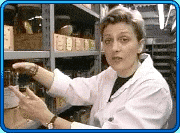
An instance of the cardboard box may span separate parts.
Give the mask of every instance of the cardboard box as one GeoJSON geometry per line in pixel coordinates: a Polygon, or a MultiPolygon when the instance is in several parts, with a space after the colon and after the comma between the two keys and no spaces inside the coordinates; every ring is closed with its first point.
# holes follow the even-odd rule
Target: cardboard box
{"type": "Polygon", "coordinates": [[[55,34],[54,32],[54,38],[53,43],[54,51],[57,51],[57,44],[58,38],[58,34],[55,34]]]}
{"type": "Polygon", "coordinates": [[[4,51],[13,51],[14,49],[14,37],[13,30],[13,26],[4,25],[4,51]]]}
{"type": "Polygon", "coordinates": [[[43,44],[42,43],[42,33],[26,34],[28,33],[22,33],[20,34],[14,34],[14,50],[17,51],[41,51],[42,49],[43,44]]]}
{"type": "Polygon", "coordinates": [[[87,51],[89,50],[89,42],[90,44],[89,39],[84,39],[84,50],[87,51]]]}
{"type": "Polygon", "coordinates": [[[66,51],[66,50],[67,36],[58,34],[54,34],[54,50],[57,51],[66,51]]]}
{"type": "Polygon", "coordinates": [[[69,51],[76,51],[75,40],[77,38],[68,36],[67,37],[66,50],[69,51]]]}
{"type": "Polygon", "coordinates": [[[76,51],[83,51],[84,49],[84,39],[82,38],[78,38],[76,37],[75,39],[76,51]]]}
{"type": "Polygon", "coordinates": [[[96,50],[95,41],[96,40],[89,39],[89,50],[92,51],[96,50]]]}

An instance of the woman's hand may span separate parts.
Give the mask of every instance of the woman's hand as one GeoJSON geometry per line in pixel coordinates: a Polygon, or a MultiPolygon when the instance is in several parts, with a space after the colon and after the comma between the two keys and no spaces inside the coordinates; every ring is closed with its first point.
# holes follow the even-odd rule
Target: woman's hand
{"type": "Polygon", "coordinates": [[[39,121],[44,125],[46,125],[47,121],[48,123],[54,115],[51,113],[47,107],[47,105],[37,96],[28,88],[26,90],[26,95],[22,94],[15,86],[9,86],[9,89],[11,89],[19,99],[20,100],[19,104],[19,108],[22,116],[26,119],[29,119],[39,121]]]}
{"type": "Polygon", "coordinates": [[[28,62],[18,62],[20,63],[16,63],[12,65],[13,69],[16,69],[14,70],[20,73],[26,74],[32,76],[34,76],[36,74],[38,67],[36,64],[28,62]]]}
{"type": "Polygon", "coordinates": [[[50,89],[54,79],[54,73],[50,71],[49,71],[44,68],[33,63],[27,62],[18,62],[20,63],[16,63],[12,65],[13,69],[16,69],[14,70],[20,73],[26,74],[33,77],[33,79],[39,82],[40,83],[48,90],[50,89]]]}

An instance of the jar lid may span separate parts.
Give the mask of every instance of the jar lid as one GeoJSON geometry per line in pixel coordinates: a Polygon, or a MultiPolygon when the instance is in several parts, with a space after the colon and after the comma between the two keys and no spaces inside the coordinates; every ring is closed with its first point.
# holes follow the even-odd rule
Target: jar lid
{"type": "Polygon", "coordinates": [[[25,74],[19,74],[18,83],[21,85],[25,85],[29,83],[31,78],[29,75],[25,74]]]}

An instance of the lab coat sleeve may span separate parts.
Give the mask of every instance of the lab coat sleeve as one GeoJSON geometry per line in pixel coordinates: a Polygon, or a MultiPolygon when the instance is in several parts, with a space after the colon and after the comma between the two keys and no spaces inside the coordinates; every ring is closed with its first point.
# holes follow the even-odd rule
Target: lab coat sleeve
{"type": "Polygon", "coordinates": [[[141,89],[137,91],[133,90],[134,91],[125,105],[123,109],[122,108],[117,111],[114,115],[113,117],[113,121],[107,121],[104,123],[102,128],[109,129],[160,129],[164,127],[167,123],[167,121],[171,113],[172,109],[172,102],[170,94],[168,89],[162,87],[162,84],[154,82],[151,82],[147,81],[149,82],[142,84],[144,85],[140,85],[141,89]]]}
{"type": "Polygon", "coordinates": [[[57,69],[55,69],[54,72],[54,80],[52,85],[48,93],[50,95],[53,97],[65,97],[68,102],[72,105],[92,105],[95,99],[98,92],[98,84],[99,80],[98,79],[99,75],[91,77],[92,78],[83,78],[81,77],[72,79],[68,76],[63,73],[57,69]]]}
{"type": "Polygon", "coordinates": [[[71,129],[101,129],[101,128],[88,125],[76,122],[73,122],[71,125],[71,129]]]}
{"type": "Polygon", "coordinates": [[[76,122],[72,122],[71,129],[166,129],[167,127],[166,128],[167,121],[171,113],[172,109],[172,101],[169,90],[168,91],[168,86],[161,86],[163,85],[154,81],[148,81],[139,86],[141,88],[133,91],[130,95],[129,99],[125,105],[124,108],[120,108],[116,111],[111,119],[113,121],[105,121],[102,127],[101,128],[87,125],[76,122]]]}

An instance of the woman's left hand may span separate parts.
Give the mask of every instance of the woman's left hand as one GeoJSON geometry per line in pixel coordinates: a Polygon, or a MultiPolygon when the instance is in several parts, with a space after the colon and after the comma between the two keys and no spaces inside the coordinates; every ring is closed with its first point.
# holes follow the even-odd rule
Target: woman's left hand
{"type": "Polygon", "coordinates": [[[49,110],[47,107],[47,106],[44,101],[37,96],[28,88],[26,89],[26,93],[27,95],[26,96],[19,91],[15,86],[9,86],[9,89],[11,89],[19,99],[20,100],[19,104],[19,108],[22,116],[26,119],[36,120],[42,122],[43,122],[47,120],[52,120],[50,119],[54,116],[53,115],[49,110]]]}

